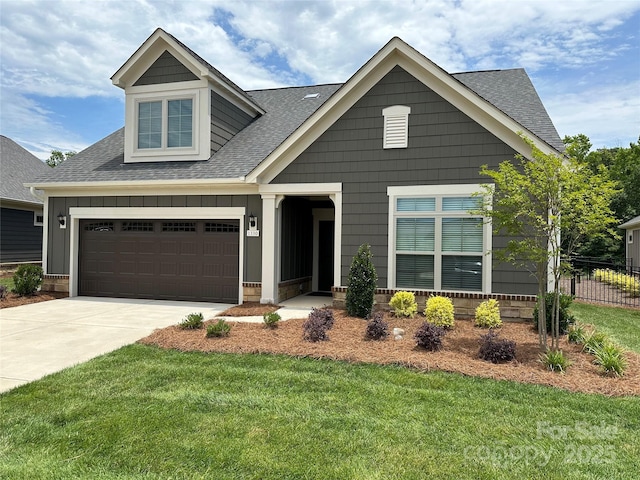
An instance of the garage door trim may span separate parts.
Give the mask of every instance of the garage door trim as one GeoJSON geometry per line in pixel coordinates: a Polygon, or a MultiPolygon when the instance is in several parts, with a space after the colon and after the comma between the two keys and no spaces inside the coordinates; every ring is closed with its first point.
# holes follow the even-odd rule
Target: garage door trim
{"type": "Polygon", "coordinates": [[[70,277],[69,281],[70,297],[78,296],[78,280],[80,220],[87,219],[151,219],[159,220],[163,219],[224,220],[238,220],[240,225],[239,240],[238,270],[239,274],[238,295],[238,303],[242,303],[242,288],[243,280],[245,221],[246,209],[242,207],[168,207],[164,208],[152,207],[73,207],[69,209],[70,222],[69,220],[71,241],[70,256],[70,277]]]}

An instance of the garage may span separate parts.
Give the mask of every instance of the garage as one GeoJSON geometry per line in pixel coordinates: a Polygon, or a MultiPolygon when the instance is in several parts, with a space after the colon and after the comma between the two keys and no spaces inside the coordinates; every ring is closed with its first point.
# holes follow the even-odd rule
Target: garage
{"type": "Polygon", "coordinates": [[[194,220],[86,219],[79,222],[79,232],[78,295],[90,296],[237,303],[239,291],[239,220],[194,220]]]}

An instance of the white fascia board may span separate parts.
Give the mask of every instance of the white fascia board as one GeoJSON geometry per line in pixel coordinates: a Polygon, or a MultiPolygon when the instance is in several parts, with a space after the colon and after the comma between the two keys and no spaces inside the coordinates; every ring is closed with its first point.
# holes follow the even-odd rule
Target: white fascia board
{"type": "Polygon", "coordinates": [[[305,195],[337,193],[342,191],[342,183],[301,183],[299,184],[269,184],[259,185],[258,192],[261,194],[288,195],[305,195]]]}
{"type": "Polygon", "coordinates": [[[166,186],[159,187],[155,186],[139,187],[132,186],[124,187],[113,186],[105,187],[86,187],[88,186],[74,188],[50,189],[46,191],[48,197],[84,197],[107,196],[150,196],[154,195],[161,196],[182,195],[186,196],[199,195],[258,195],[258,190],[257,185],[232,185],[213,184],[209,185],[204,185],[190,186],[186,185],[166,186]]]}
{"type": "Polygon", "coordinates": [[[520,136],[521,134],[531,139],[543,153],[561,154],[559,152],[500,110],[455,79],[448,73],[397,37],[395,37],[363,66],[286,140],[278,147],[257,167],[247,177],[247,183],[268,183],[275,177],[334,123],[374,85],[397,64],[499,138],[526,157],[530,157],[530,149],[520,136]]]}
{"type": "Polygon", "coordinates": [[[191,188],[195,188],[199,186],[209,189],[212,185],[221,186],[227,185],[232,187],[245,185],[244,177],[234,177],[236,178],[199,179],[157,180],[123,181],[67,182],[45,183],[27,183],[25,186],[43,190],[65,189],[78,188],[99,188],[120,187],[136,189],[145,188],[150,188],[166,186],[191,188]]]}

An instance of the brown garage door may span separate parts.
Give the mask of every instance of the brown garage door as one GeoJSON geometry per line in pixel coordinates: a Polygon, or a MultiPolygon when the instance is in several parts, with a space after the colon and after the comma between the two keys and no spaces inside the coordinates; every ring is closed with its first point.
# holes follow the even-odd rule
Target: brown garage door
{"type": "Polygon", "coordinates": [[[82,220],[80,224],[79,267],[79,295],[237,303],[239,287],[239,222],[230,220],[211,221],[191,220],[82,220]]]}

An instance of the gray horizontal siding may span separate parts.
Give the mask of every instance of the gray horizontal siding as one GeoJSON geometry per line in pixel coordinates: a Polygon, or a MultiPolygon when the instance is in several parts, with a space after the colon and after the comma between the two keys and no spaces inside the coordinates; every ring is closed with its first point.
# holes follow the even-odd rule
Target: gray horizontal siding
{"type": "MultiPolygon", "coordinates": [[[[362,243],[370,243],[381,287],[387,286],[388,228],[388,205],[387,186],[483,183],[489,179],[478,174],[483,163],[495,168],[501,161],[514,158],[515,151],[402,69],[397,67],[389,73],[276,178],[272,183],[341,182],[343,186],[342,253],[342,285],[346,284],[349,267],[353,256],[362,243]],[[408,149],[382,149],[383,125],[382,109],[392,105],[410,105],[408,149]]],[[[535,293],[535,283],[526,272],[519,271],[509,265],[495,265],[492,290],[497,293],[535,293]]]]}
{"type": "Polygon", "coordinates": [[[198,80],[198,77],[166,50],[149,68],[134,84],[133,86],[162,84],[187,81],[198,80]]]}
{"type": "Polygon", "coordinates": [[[32,261],[37,262],[41,261],[42,257],[42,250],[43,230],[43,226],[34,226],[34,212],[32,211],[7,208],[1,208],[0,215],[0,263],[28,262],[32,261]]]}
{"type": "Polygon", "coordinates": [[[235,106],[230,102],[215,92],[212,92],[211,99],[211,154],[215,153],[231,139],[236,134],[252,122],[253,118],[235,106]]]}
{"type": "MultiPolygon", "coordinates": [[[[174,195],[172,196],[138,196],[54,197],[49,199],[49,223],[51,227],[48,233],[48,241],[47,274],[69,274],[70,254],[70,229],[59,229],[57,217],[60,212],[69,218],[69,209],[73,207],[244,207],[248,213],[262,211],[261,198],[257,195],[174,195]]],[[[261,237],[246,237],[244,243],[244,282],[261,282],[261,237]]]]}

